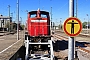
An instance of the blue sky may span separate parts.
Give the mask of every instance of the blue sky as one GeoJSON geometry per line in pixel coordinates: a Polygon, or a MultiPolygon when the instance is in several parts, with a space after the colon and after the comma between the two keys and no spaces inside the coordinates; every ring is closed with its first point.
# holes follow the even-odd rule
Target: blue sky
{"type": "MultiPolygon", "coordinates": [[[[53,21],[58,24],[59,24],[60,20],[61,17],[63,19],[61,19],[63,24],[64,20],[68,18],[69,16],[69,0],[19,0],[19,6],[20,4],[19,9],[19,14],[20,12],[19,17],[22,17],[22,21],[25,22],[27,18],[27,14],[26,10],[30,11],[34,10],[38,10],[36,9],[40,8],[40,10],[45,10],[50,12],[51,11],[50,7],[51,8],[52,5],[52,14],[53,14],[52,17],[53,18],[52,21],[53,21]]],[[[78,15],[77,15],[79,19],[83,22],[83,21],[87,21],[88,17],[90,21],[90,0],[78,0],[78,15]],[[87,13],[88,15],[89,16],[86,15],[87,13]]],[[[12,6],[10,8],[11,13],[13,13],[13,21],[16,21],[16,6],[17,0],[0,0],[0,14],[5,15],[3,16],[8,16],[8,5],[12,6]]],[[[76,4],[76,0],[74,0],[75,2],[76,4]]]]}

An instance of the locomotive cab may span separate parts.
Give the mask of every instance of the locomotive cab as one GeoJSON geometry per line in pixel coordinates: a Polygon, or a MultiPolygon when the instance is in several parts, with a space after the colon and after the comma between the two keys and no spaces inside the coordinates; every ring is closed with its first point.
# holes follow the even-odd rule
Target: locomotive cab
{"type": "MultiPolygon", "coordinates": [[[[32,38],[31,41],[34,42],[44,41],[44,42],[51,39],[50,30],[50,21],[49,12],[37,10],[38,11],[34,11],[28,12],[28,16],[27,25],[27,32],[26,37],[27,35],[29,37],[29,41],[31,37],[32,38]]],[[[26,38],[25,36],[25,41],[26,39],[26,38]]]]}

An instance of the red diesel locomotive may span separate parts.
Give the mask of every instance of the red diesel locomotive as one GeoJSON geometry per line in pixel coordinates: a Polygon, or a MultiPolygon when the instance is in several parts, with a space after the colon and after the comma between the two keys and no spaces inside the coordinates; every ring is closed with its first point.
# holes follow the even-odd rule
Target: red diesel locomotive
{"type": "Polygon", "coordinates": [[[40,11],[40,9],[36,10],[38,11],[34,11],[28,12],[27,26],[27,34],[25,35],[27,35],[29,40],[32,42],[43,42],[47,41],[51,39],[50,32],[50,21],[49,12],[44,11],[40,11]]]}
{"type": "Polygon", "coordinates": [[[50,21],[49,12],[37,10],[38,11],[32,11],[28,12],[27,26],[26,24],[27,28],[27,31],[25,35],[26,39],[25,37],[25,43],[24,41],[26,49],[26,53],[25,58],[28,59],[29,58],[31,60],[35,60],[33,59],[38,60],[36,59],[40,60],[44,60],[42,59],[48,60],[52,60],[54,56],[53,51],[53,43],[51,39],[50,28],[50,21]],[[46,59],[47,56],[48,59],[46,59]]]}

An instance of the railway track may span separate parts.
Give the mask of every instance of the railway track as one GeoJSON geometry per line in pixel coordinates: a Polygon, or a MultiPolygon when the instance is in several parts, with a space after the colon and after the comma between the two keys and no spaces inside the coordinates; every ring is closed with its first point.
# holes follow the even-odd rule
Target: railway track
{"type": "MultiPolygon", "coordinates": [[[[82,37],[90,37],[90,35],[89,34],[81,33],[77,36],[82,37]]],[[[64,31],[62,30],[58,30],[60,31],[56,31],[54,32],[64,33],[64,31]]]]}
{"type": "Polygon", "coordinates": [[[11,34],[15,34],[17,32],[4,32],[2,33],[1,31],[0,36],[0,37],[3,36],[11,34]]]}
{"type": "MultiPolygon", "coordinates": [[[[90,43],[84,42],[80,42],[76,41],[76,47],[81,50],[82,50],[87,53],[90,53],[90,43]]],[[[52,36],[54,36],[54,37],[60,40],[64,40],[68,41],[68,37],[60,35],[61,34],[56,34],[52,36]]]]}

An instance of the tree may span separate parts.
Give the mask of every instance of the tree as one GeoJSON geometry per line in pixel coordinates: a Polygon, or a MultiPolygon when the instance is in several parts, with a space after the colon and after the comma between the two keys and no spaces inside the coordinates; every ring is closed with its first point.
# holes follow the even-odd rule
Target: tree
{"type": "Polygon", "coordinates": [[[25,25],[21,25],[21,28],[24,30],[25,25]]]}
{"type": "Polygon", "coordinates": [[[83,22],[82,25],[83,28],[86,28],[87,22],[83,22]]]}

